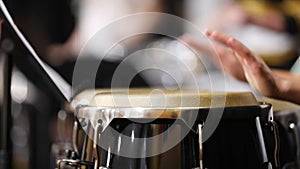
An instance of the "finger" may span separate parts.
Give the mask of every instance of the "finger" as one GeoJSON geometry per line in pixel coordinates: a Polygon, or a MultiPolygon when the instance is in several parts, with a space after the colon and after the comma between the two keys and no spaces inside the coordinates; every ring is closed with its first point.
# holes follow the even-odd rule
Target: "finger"
{"type": "Polygon", "coordinates": [[[230,48],[225,47],[225,46],[218,43],[212,43],[213,47],[215,51],[210,53],[208,56],[211,58],[215,65],[219,67],[222,71],[223,70],[230,75],[239,80],[243,81],[247,80],[245,78],[243,69],[239,59],[237,59],[236,55],[232,49],[230,48]]]}
{"type": "Polygon", "coordinates": [[[212,31],[208,29],[206,29],[205,28],[204,33],[206,36],[210,36],[212,33],[212,31]]]}
{"type": "Polygon", "coordinates": [[[227,42],[231,37],[232,39],[232,37],[226,34],[221,33],[216,31],[206,30],[204,31],[205,35],[222,44],[227,45],[228,45],[227,42]]]}
{"type": "MultiPolygon", "coordinates": [[[[248,76],[248,77],[254,75],[252,74],[254,73],[250,71],[255,67],[256,67],[262,63],[256,59],[255,55],[252,54],[250,50],[241,43],[232,37],[232,36],[228,35],[215,31],[206,30],[205,33],[207,36],[221,44],[222,44],[228,47],[232,50],[230,54],[231,55],[224,55],[223,51],[218,51],[219,57],[224,65],[223,65],[225,70],[230,74],[237,78],[237,79],[242,80],[244,81],[246,77],[241,74],[249,75],[248,76]],[[235,68],[231,67],[233,66],[237,68],[235,68]],[[241,72],[236,72],[239,70],[241,72]]],[[[222,45],[219,45],[218,48],[221,48],[222,45]]]]}
{"type": "Polygon", "coordinates": [[[261,59],[250,51],[249,49],[240,42],[234,38],[230,37],[227,41],[227,45],[236,53],[238,58],[244,60],[244,62],[248,62],[249,64],[253,62],[261,62],[261,59]]]}
{"type": "Polygon", "coordinates": [[[245,66],[245,72],[247,80],[251,86],[262,94],[266,96],[271,96],[275,93],[273,92],[278,92],[277,89],[276,83],[273,75],[269,68],[265,66],[262,64],[255,64],[250,67],[245,66]]]}
{"type": "Polygon", "coordinates": [[[210,31],[207,33],[209,37],[216,41],[229,47],[236,53],[238,58],[241,62],[245,62],[249,64],[252,64],[252,62],[262,62],[260,58],[255,55],[245,46],[240,42],[231,36],[215,31],[214,32],[210,31]]]}
{"type": "Polygon", "coordinates": [[[232,36],[215,31],[206,30],[205,33],[207,36],[222,44],[226,45],[234,49],[235,51],[243,53],[251,53],[251,51],[245,46],[240,42],[234,38],[232,36]]]}
{"type": "Polygon", "coordinates": [[[245,77],[250,84],[253,87],[264,95],[271,95],[274,90],[275,88],[276,90],[276,85],[274,82],[274,78],[271,72],[269,67],[262,61],[262,59],[253,53],[245,46],[240,42],[234,38],[229,35],[223,34],[216,31],[206,31],[205,33],[207,36],[220,43],[231,48],[234,53],[234,55],[238,60],[242,67],[244,74],[245,72],[245,77]]]}

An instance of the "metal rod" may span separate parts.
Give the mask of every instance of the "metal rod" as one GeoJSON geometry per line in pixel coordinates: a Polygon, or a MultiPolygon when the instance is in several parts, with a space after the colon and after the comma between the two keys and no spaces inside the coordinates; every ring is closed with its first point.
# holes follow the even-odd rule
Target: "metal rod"
{"type": "Polygon", "coordinates": [[[97,124],[95,128],[96,129],[94,134],[94,138],[93,151],[94,159],[95,157],[94,164],[94,169],[98,169],[99,167],[99,154],[98,147],[97,147],[99,139],[100,131],[101,124],[97,124]]]}
{"type": "Polygon", "coordinates": [[[11,109],[11,92],[10,88],[11,88],[12,67],[12,57],[9,56],[4,54],[2,57],[4,57],[3,76],[3,108],[1,112],[0,113],[1,126],[0,131],[0,167],[2,169],[11,169],[12,161],[12,144],[10,138],[10,132],[12,124],[11,109]]]}
{"type": "Polygon", "coordinates": [[[199,169],[203,169],[203,151],[202,136],[202,126],[203,126],[202,124],[198,124],[198,129],[199,143],[199,169]]]}
{"type": "Polygon", "coordinates": [[[263,162],[266,163],[268,162],[268,159],[265,145],[262,131],[261,126],[260,120],[259,117],[256,117],[255,121],[256,123],[257,132],[260,145],[260,147],[262,155],[263,162]]]}
{"type": "Polygon", "coordinates": [[[72,138],[73,145],[74,151],[78,154],[79,154],[78,143],[78,134],[79,130],[78,127],[78,123],[75,119],[74,124],[72,138]]]}
{"type": "Polygon", "coordinates": [[[86,153],[87,149],[89,136],[88,136],[90,128],[90,121],[88,121],[87,126],[86,135],[84,136],[84,140],[83,145],[81,157],[80,159],[83,161],[85,161],[86,156],[87,152],[86,153]]]}

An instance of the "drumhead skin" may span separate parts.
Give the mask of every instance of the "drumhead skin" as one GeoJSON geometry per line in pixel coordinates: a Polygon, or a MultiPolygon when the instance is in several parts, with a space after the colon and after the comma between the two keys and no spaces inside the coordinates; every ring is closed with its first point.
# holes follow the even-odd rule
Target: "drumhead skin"
{"type": "Polygon", "coordinates": [[[250,92],[214,92],[200,91],[188,89],[176,89],[174,90],[158,88],[136,88],[124,89],[121,88],[117,89],[109,89],[87,90],[75,97],[72,103],[76,117],[90,119],[94,125],[100,119],[104,122],[103,126],[103,130],[115,119],[139,119],[135,121],[145,123],[157,119],[179,119],[184,121],[189,126],[193,126],[197,118],[201,122],[211,123],[211,128],[209,133],[213,133],[213,132],[222,118],[231,118],[235,119],[242,118],[251,118],[259,115],[260,104],[257,101],[254,95],[250,92]],[[251,109],[255,109],[250,113],[247,111],[236,111],[244,108],[251,109]],[[230,109],[233,111],[224,111],[230,109]]]}
{"type": "Polygon", "coordinates": [[[174,90],[158,88],[138,88],[120,89],[109,89],[87,90],[75,97],[72,103],[75,111],[75,115],[80,118],[86,118],[91,120],[92,124],[96,124],[99,118],[104,122],[103,130],[115,119],[119,118],[126,119],[139,119],[138,122],[144,121],[143,123],[157,119],[182,119],[188,126],[192,126],[195,122],[197,117],[199,121],[211,123],[212,127],[209,133],[213,132],[222,118],[249,118],[259,115],[257,110],[261,108],[254,95],[250,92],[205,92],[188,89],[179,90],[177,89],[174,90]],[[244,111],[226,111],[227,113],[223,114],[225,107],[226,109],[235,108],[241,108],[256,109],[251,113],[244,111]],[[190,117],[186,119],[187,114],[190,117]],[[203,109],[202,113],[198,112],[203,109]]]}
{"type": "Polygon", "coordinates": [[[179,90],[177,89],[173,90],[169,89],[155,88],[139,88],[123,89],[108,89],[86,90],[79,94],[73,99],[72,104],[74,108],[81,106],[102,107],[124,107],[128,108],[132,107],[155,108],[182,108],[186,107],[205,108],[228,107],[258,106],[259,104],[256,99],[254,95],[250,92],[214,92],[200,91],[188,89],[179,90]]]}

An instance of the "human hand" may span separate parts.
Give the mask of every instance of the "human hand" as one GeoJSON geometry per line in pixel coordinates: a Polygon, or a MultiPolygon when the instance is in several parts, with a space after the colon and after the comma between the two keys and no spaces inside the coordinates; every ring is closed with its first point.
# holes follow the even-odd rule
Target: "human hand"
{"type": "MultiPolygon", "coordinates": [[[[252,52],[245,46],[233,37],[221,33],[216,31],[213,32],[209,30],[205,30],[205,35],[209,38],[213,40],[213,45],[216,52],[217,56],[211,55],[213,60],[219,59],[220,64],[218,64],[225,72],[240,80],[246,81],[256,90],[265,96],[277,98],[281,98],[281,92],[285,85],[285,80],[273,73],[269,67],[265,63],[261,58],[252,52]]],[[[204,46],[196,42],[198,41],[191,37],[185,36],[181,39],[193,47],[199,50],[203,50],[204,46]]]]}
{"type": "Polygon", "coordinates": [[[223,70],[228,74],[241,81],[246,81],[242,66],[236,58],[231,56],[234,56],[233,50],[219,43],[213,43],[213,47],[211,47],[211,44],[200,40],[196,39],[188,34],[186,34],[181,37],[182,42],[183,41],[199,52],[203,53],[207,56],[208,56],[211,61],[218,67],[223,70]]]}

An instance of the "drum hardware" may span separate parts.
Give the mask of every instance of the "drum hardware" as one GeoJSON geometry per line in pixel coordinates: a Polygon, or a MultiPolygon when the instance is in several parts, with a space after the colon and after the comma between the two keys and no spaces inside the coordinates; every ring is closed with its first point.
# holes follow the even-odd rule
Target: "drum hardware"
{"type": "Polygon", "coordinates": [[[105,161],[106,165],[107,166],[98,166],[100,165],[100,161],[98,160],[100,157],[100,152],[98,150],[98,144],[101,137],[101,133],[103,129],[102,122],[102,121],[103,120],[99,119],[96,125],[95,130],[94,139],[93,150],[94,160],[95,158],[94,163],[94,169],[109,169],[108,167],[110,163],[110,158],[111,156],[110,149],[109,147],[106,155],[108,157],[106,163],[105,161]]]}
{"type": "Polygon", "coordinates": [[[93,128],[92,130],[92,126],[91,122],[88,121],[86,124],[86,126],[84,130],[89,132],[84,136],[84,140],[82,150],[81,156],[81,160],[87,162],[92,162],[94,161],[93,152],[94,152],[93,150],[94,140],[91,139],[95,138],[93,136],[97,134],[95,132],[93,128]],[[93,137],[90,137],[91,136],[93,137]]]}
{"type": "Polygon", "coordinates": [[[272,165],[270,161],[268,159],[267,152],[264,139],[263,134],[261,128],[262,127],[260,122],[260,118],[258,116],[255,121],[256,121],[256,126],[259,140],[261,153],[262,154],[263,164],[264,165],[266,169],[272,169],[272,165]]]}
{"type": "Polygon", "coordinates": [[[202,130],[203,126],[202,124],[198,124],[198,133],[199,139],[198,137],[199,147],[199,169],[204,169],[203,166],[203,151],[202,136],[202,130]]]}
{"type": "Polygon", "coordinates": [[[261,134],[262,134],[262,130],[263,128],[261,124],[260,125],[261,121],[264,122],[264,125],[267,131],[268,131],[272,134],[265,136],[268,137],[272,137],[274,141],[275,142],[268,142],[269,146],[269,148],[265,145],[265,141],[266,139],[262,135],[259,137],[263,160],[267,168],[273,167],[269,165],[272,164],[274,164],[273,168],[280,168],[279,157],[279,150],[280,146],[279,141],[278,126],[276,122],[274,120],[274,113],[272,104],[264,102],[262,102],[260,103],[262,107],[269,107],[264,109],[267,114],[267,121],[265,122],[256,118],[256,123],[259,136],[261,134]],[[269,157],[267,154],[268,150],[269,152],[269,157]]]}
{"type": "Polygon", "coordinates": [[[279,168],[280,167],[279,156],[280,143],[279,142],[280,138],[279,137],[278,126],[276,122],[275,121],[271,121],[269,122],[271,125],[271,131],[273,131],[274,135],[275,146],[274,149],[274,163],[276,168],[279,168]]]}
{"type": "Polygon", "coordinates": [[[93,152],[94,158],[95,158],[94,163],[94,169],[98,169],[99,167],[99,160],[98,162],[99,157],[99,153],[97,147],[98,142],[101,134],[100,133],[101,129],[102,131],[102,127],[101,120],[98,120],[98,124],[97,122],[95,129],[96,127],[96,130],[94,136],[93,152]]]}
{"type": "MultiPolygon", "coordinates": [[[[89,142],[89,138],[88,135],[85,135],[84,138],[82,150],[81,155],[81,160],[84,161],[87,155],[87,152],[86,151],[88,147],[89,142]]],[[[89,121],[88,123],[81,126],[84,128],[86,128],[86,131],[90,132],[90,126],[91,128],[89,121]]]]}
{"type": "Polygon", "coordinates": [[[92,168],[93,167],[93,163],[89,162],[84,162],[80,160],[76,159],[78,160],[68,159],[61,159],[60,161],[59,159],[57,163],[58,169],[62,169],[61,167],[63,163],[71,167],[80,168],[84,167],[88,169],[88,168],[92,168]]]}
{"type": "Polygon", "coordinates": [[[66,167],[67,166],[72,167],[78,169],[91,169],[94,165],[94,163],[92,162],[90,153],[85,150],[89,150],[92,148],[90,148],[92,143],[90,139],[89,140],[88,135],[85,135],[82,142],[78,142],[78,138],[82,136],[81,135],[79,128],[79,123],[81,128],[82,127],[86,127],[89,132],[90,125],[91,126],[89,122],[86,122],[86,120],[82,118],[81,119],[75,120],[73,126],[72,142],[73,150],[69,149],[66,149],[65,154],[65,158],[57,160],[57,165],[58,169],[62,169],[66,167]],[[81,145],[81,148],[77,147],[81,145]]]}
{"type": "MultiPolygon", "coordinates": [[[[78,141],[79,133],[79,129],[78,122],[76,121],[74,122],[73,135],[73,145],[74,151],[70,150],[66,150],[66,159],[61,159],[57,161],[57,163],[58,169],[61,169],[65,167],[62,167],[63,164],[69,166],[81,169],[83,168],[88,169],[92,169],[93,165],[94,166],[96,167],[95,163],[92,162],[91,157],[87,151],[91,149],[90,146],[92,142],[91,141],[88,137],[88,135],[86,135],[84,136],[84,140],[82,144],[82,150],[79,157],[79,150],[78,146],[79,142],[78,141]]],[[[88,130],[86,131],[90,131],[90,123],[84,123],[84,119],[83,121],[81,121],[82,126],[87,128],[88,130]]]]}
{"type": "Polygon", "coordinates": [[[278,125],[277,124],[274,120],[274,112],[273,107],[270,103],[266,103],[264,104],[268,104],[270,105],[270,109],[268,115],[268,122],[270,126],[270,131],[273,132],[274,140],[275,142],[274,147],[275,145],[274,150],[274,163],[276,168],[279,168],[280,167],[279,156],[280,143],[279,142],[280,138],[279,137],[278,125]]]}
{"type": "Polygon", "coordinates": [[[72,138],[73,146],[75,153],[79,154],[78,145],[77,147],[78,143],[77,141],[78,135],[78,130],[79,132],[78,128],[78,124],[77,120],[74,120],[73,131],[72,138]]]}

